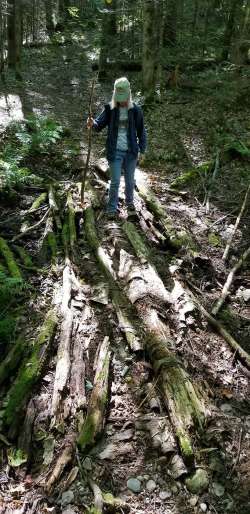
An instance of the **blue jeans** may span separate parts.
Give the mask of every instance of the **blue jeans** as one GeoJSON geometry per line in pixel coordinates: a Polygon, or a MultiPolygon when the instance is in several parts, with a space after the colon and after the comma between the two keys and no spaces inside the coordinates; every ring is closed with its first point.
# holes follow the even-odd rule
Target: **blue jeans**
{"type": "Polygon", "coordinates": [[[133,154],[128,151],[116,150],[115,159],[109,163],[111,175],[111,180],[109,193],[109,197],[107,207],[107,212],[116,212],[118,201],[119,188],[122,169],[124,169],[125,187],[125,196],[127,205],[133,204],[134,194],[134,178],[135,170],[137,162],[137,158],[133,154]]]}

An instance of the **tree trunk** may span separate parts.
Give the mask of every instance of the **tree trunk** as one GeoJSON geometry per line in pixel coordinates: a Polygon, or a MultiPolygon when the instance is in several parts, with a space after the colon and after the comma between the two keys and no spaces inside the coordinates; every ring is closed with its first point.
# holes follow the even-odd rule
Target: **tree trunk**
{"type": "Polygon", "coordinates": [[[21,46],[20,43],[20,3],[15,0],[8,0],[8,62],[9,66],[17,70],[20,63],[21,46]]]}
{"type": "Polygon", "coordinates": [[[155,0],[150,1],[145,1],[143,5],[143,53],[142,57],[143,71],[143,88],[146,99],[149,100],[154,96],[155,86],[156,79],[155,68],[157,61],[157,31],[155,26],[156,14],[156,7],[155,0]]]}
{"type": "Polygon", "coordinates": [[[46,24],[46,28],[49,35],[51,37],[53,36],[55,29],[55,17],[53,9],[53,0],[45,0],[45,6],[46,24]]]}
{"type": "Polygon", "coordinates": [[[242,4],[242,1],[236,0],[231,0],[229,13],[228,15],[223,41],[223,47],[222,54],[221,56],[222,60],[228,60],[229,55],[233,36],[235,28],[236,18],[237,12],[239,5],[239,3],[242,4]]]}
{"type": "Polygon", "coordinates": [[[179,5],[178,4],[178,0],[165,0],[165,14],[164,18],[163,41],[163,46],[175,46],[177,41],[177,25],[179,5]]]}
{"type": "Polygon", "coordinates": [[[111,53],[111,47],[112,49],[112,54],[114,53],[115,47],[114,47],[116,40],[117,29],[116,10],[116,0],[113,0],[111,4],[105,1],[105,11],[102,16],[102,29],[101,46],[99,60],[99,78],[103,78],[106,76],[107,60],[111,53]]]}

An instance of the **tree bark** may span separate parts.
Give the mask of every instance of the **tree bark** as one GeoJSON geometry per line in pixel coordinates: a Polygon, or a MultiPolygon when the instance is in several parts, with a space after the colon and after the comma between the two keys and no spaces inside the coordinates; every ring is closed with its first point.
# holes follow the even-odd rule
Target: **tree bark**
{"type": "Polygon", "coordinates": [[[21,29],[20,24],[20,3],[16,0],[8,0],[8,62],[9,66],[13,68],[17,71],[20,63],[21,47],[21,43],[20,45],[21,40],[20,33],[21,29]]]}
{"type": "Polygon", "coordinates": [[[232,41],[235,28],[236,18],[238,9],[242,4],[242,0],[231,0],[230,5],[227,22],[226,25],[223,40],[223,48],[221,58],[223,60],[228,60],[232,41]]]}
{"type": "Polygon", "coordinates": [[[157,31],[155,26],[156,16],[156,0],[146,0],[143,4],[143,51],[142,55],[143,77],[143,89],[146,99],[150,101],[154,95],[156,78],[155,69],[157,62],[157,31]]]}

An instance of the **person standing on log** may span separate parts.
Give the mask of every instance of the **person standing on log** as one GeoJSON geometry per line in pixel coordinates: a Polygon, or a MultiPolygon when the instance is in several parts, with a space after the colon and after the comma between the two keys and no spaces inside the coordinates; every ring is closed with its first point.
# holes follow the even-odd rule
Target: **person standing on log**
{"type": "Polygon", "coordinates": [[[119,188],[122,169],[124,170],[125,184],[125,193],[128,216],[132,216],[136,215],[134,204],[134,189],[135,183],[134,176],[139,153],[139,162],[142,163],[144,154],[146,149],[146,133],[144,123],[143,114],[141,108],[132,101],[130,84],[126,76],[116,80],[114,84],[113,96],[110,103],[105,105],[103,110],[97,118],[88,117],[87,122],[87,128],[94,128],[98,132],[108,126],[108,131],[106,143],[106,151],[111,173],[111,181],[106,213],[108,217],[112,218],[116,217],[117,211],[119,188]]]}

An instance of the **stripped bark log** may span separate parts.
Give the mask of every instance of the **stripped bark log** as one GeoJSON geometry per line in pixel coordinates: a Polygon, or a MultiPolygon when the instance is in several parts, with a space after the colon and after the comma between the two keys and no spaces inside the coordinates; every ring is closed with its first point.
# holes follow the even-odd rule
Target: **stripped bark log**
{"type": "Polygon", "coordinates": [[[54,189],[52,185],[51,186],[50,184],[48,193],[49,205],[55,221],[56,226],[59,231],[62,229],[62,225],[60,217],[60,211],[57,203],[56,196],[54,189]]]}
{"type": "Polygon", "coordinates": [[[53,340],[57,324],[57,317],[54,310],[50,310],[47,314],[37,339],[35,342],[28,360],[23,363],[19,371],[18,375],[9,392],[3,418],[5,427],[16,427],[24,407],[35,385],[39,380],[47,360],[52,340],[53,340]]]}
{"type": "Polygon", "coordinates": [[[61,328],[60,337],[57,355],[57,361],[51,408],[51,414],[53,418],[53,424],[60,421],[64,417],[63,408],[63,401],[69,375],[71,362],[70,357],[70,350],[73,320],[73,313],[70,304],[71,299],[72,283],[70,275],[70,268],[67,264],[64,269],[63,276],[62,301],[61,310],[63,317],[61,328]]]}
{"type": "Polygon", "coordinates": [[[4,258],[10,274],[13,278],[22,279],[22,275],[16,262],[14,258],[14,256],[6,241],[1,237],[0,238],[0,253],[4,258]]]}
{"type": "Polygon", "coordinates": [[[221,296],[215,304],[212,310],[212,314],[215,316],[217,315],[227,296],[229,292],[229,290],[233,281],[235,273],[240,269],[242,265],[247,259],[250,255],[250,246],[243,254],[231,270],[229,274],[222,290],[221,296]]]}
{"type": "MultiPolygon", "coordinates": [[[[183,457],[186,462],[191,462],[194,458],[191,435],[193,429],[201,430],[204,426],[207,413],[203,399],[196,389],[180,362],[173,353],[173,343],[169,335],[169,331],[166,325],[159,319],[157,311],[147,302],[143,301],[138,297],[135,305],[139,315],[143,322],[147,334],[145,341],[145,345],[154,369],[156,375],[160,376],[159,383],[164,399],[170,415],[171,421],[175,429],[176,434],[183,457]]],[[[127,232],[135,250],[139,257],[147,250],[138,232],[136,237],[133,237],[134,232],[137,232],[135,226],[127,232]]],[[[137,284],[130,278],[134,275],[127,275],[127,286],[126,293],[131,302],[134,300],[134,289],[137,289],[137,284]]],[[[141,299],[144,295],[142,289],[141,291],[141,299]]],[[[147,287],[145,289],[148,295],[147,287]]]]}
{"type": "Polygon", "coordinates": [[[107,279],[110,286],[110,292],[112,300],[117,316],[121,328],[125,334],[125,336],[130,347],[134,351],[138,351],[142,349],[142,346],[135,332],[133,325],[129,319],[127,300],[123,296],[116,282],[116,275],[112,267],[112,264],[108,256],[100,244],[96,233],[94,213],[92,208],[88,207],[85,211],[85,225],[86,235],[90,246],[95,253],[98,262],[103,273],[107,279]]]}
{"type": "Polygon", "coordinates": [[[98,349],[98,358],[93,387],[89,403],[87,415],[82,427],[81,426],[78,442],[81,451],[85,451],[89,446],[93,445],[103,428],[105,411],[106,407],[108,391],[109,365],[110,365],[110,352],[109,348],[110,344],[109,338],[105,337],[98,349]]]}
{"type": "Polygon", "coordinates": [[[249,192],[250,188],[250,186],[249,186],[246,192],[242,206],[239,214],[236,220],[231,236],[226,246],[222,259],[226,262],[229,252],[232,242],[233,238],[235,234],[245,209],[249,192]]]}

